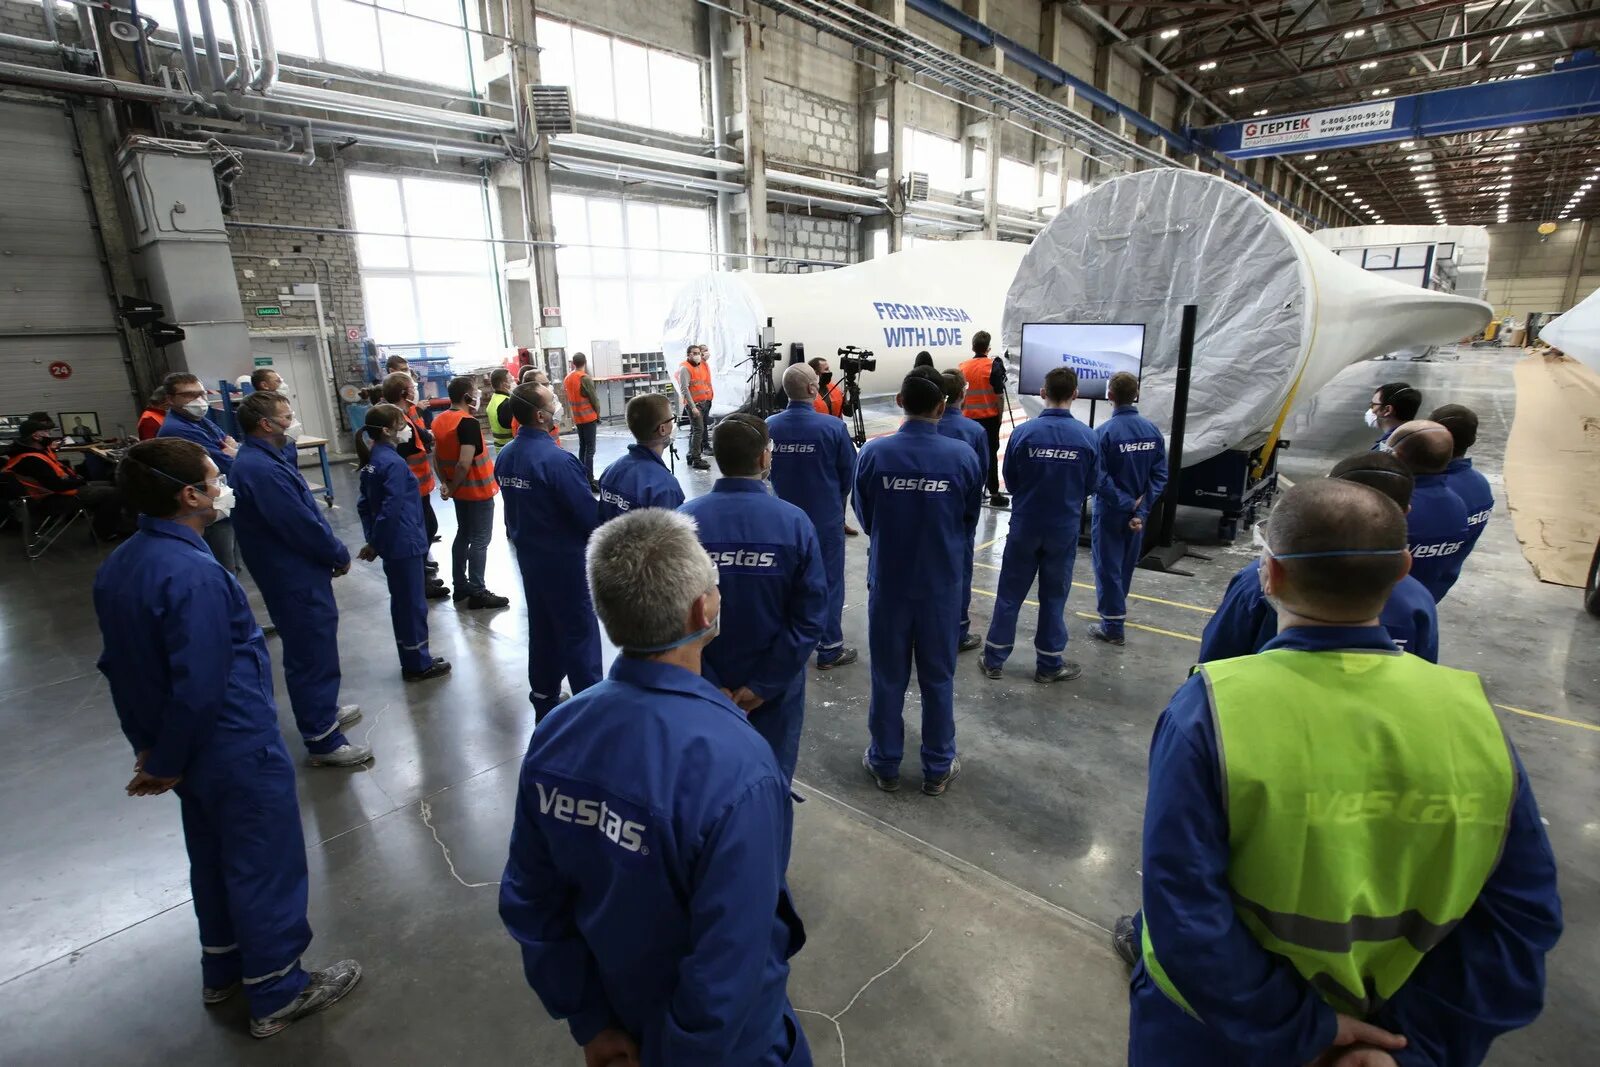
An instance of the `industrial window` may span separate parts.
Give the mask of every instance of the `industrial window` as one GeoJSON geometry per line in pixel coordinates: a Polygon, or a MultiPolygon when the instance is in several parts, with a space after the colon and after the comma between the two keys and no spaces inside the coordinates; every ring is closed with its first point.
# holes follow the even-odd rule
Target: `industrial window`
{"type": "Polygon", "coordinates": [[[907,128],[905,135],[907,161],[904,172],[919,171],[928,174],[930,188],[952,193],[958,191],[963,183],[960,142],[914,128],[907,128]]]}
{"type": "Polygon", "coordinates": [[[574,108],[580,115],[697,137],[705,135],[706,123],[700,66],[698,61],[541,17],[536,22],[541,82],[572,87],[574,108]]]}
{"type": "Polygon", "coordinates": [[[1002,157],[999,163],[998,186],[997,195],[999,203],[1019,208],[1031,213],[1037,209],[1040,197],[1037,171],[1032,164],[1002,157]]]}
{"type": "MultiPolygon", "coordinates": [[[[889,254],[888,241],[889,235],[887,229],[878,229],[872,233],[872,258],[881,258],[889,254]]],[[[917,242],[916,236],[906,232],[902,237],[902,244],[901,251],[906,251],[912,248],[917,242]]]]}
{"type": "Polygon", "coordinates": [[[706,208],[558,193],[551,198],[557,240],[564,244],[557,252],[563,319],[570,349],[587,351],[597,339],[617,340],[625,351],[652,351],[660,348],[663,326],[674,295],[685,280],[711,269],[710,218],[706,208]]]}
{"type": "Polygon", "coordinates": [[[503,315],[490,231],[486,190],[481,181],[428,178],[357,172],[348,181],[365,305],[367,334],[382,343],[453,343],[452,360],[462,370],[500,362],[506,343],[503,315]]]}
{"type": "MultiPolygon", "coordinates": [[[[400,78],[457,88],[472,88],[471,55],[463,5],[454,0],[267,0],[274,38],[280,53],[387,73],[400,78]]],[[[162,29],[176,32],[175,3],[186,2],[192,33],[200,37],[199,4],[206,0],[140,0],[139,14],[154,18],[162,29]]],[[[223,0],[210,0],[214,26],[221,41],[231,42],[232,34],[227,7],[223,0]]]]}

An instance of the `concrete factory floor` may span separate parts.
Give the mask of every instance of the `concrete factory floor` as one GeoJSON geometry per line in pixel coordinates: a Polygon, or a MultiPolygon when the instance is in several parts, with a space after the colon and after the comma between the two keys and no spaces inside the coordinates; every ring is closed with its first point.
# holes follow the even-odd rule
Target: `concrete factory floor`
{"type": "MultiPolygon", "coordinates": [[[[76,532],[38,564],[23,564],[15,540],[0,540],[0,696],[11,741],[0,758],[0,1060],[13,1064],[150,1063],[579,1063],[579,1053],[531,995],[495,910],[519,763],[533,719],[525,698],[525,622],[516,570],[503,539],[493,545],[491,585],[514,600],[498,614],[432,607],[433,648],[457,664],[450,679],[412,687],[399,683],[380,570],[364,564],[338,583],[345,696],[367,709],[353,735],[374,745],[378,759],[365,771],[302,770],[299,784],[311,865],[312,965],[354,955],[368,975],[350,1000],[266,1043],[249,1039],[241,1001],[210,1012],[200,1006],[197,942],[175,801],[124,798],[132,761],[94,664],[99,645],[87,589],[99,555],[76,532]]],[[[1139,901],[1139,849],[1147,743],[1156,717],[1192,662],[1201,629],[1230,575],[1253,555],[1244,536],[1236,546],[1202,548],[1191,577],[1139,572],[1128,647],[1117,650],[1085,641],[1082,614],[1094,606],[1087,552],[1080,554],[1069,622],[1084,678],[1068,685],[1035,686],[1025,654],[992,683],[964,656],[957,678],[958,737],[966,773],[943,799],[877,793],[862,774],[868,665],[811,677],[791,882],[811,939],[795,963],[791,992],[820,1064],[1117,1064],[1125,1059],[1125,978],[1103,931],[1139,901]]],[[[1481,672],[1532,777],[1561,867],[1568,931],[1550,961],[1548,1007],[1536,1025],[1499,1043],[1492,1064],[1576,1064],[1600,1042],[1600,817],[1595,804],[1600,755],[1600,622],[1581,613],[1579,591],[1538,584],[1517,549],[1502,500],[1464,576],[1441,610],[1444,662],[1481,672]]],[[[1291,427],[1285,472],[1309,478],[1371,441],[1361,415],[1374,384],[1404,378],[1423,389],[1426,404],[1466,402],[1484,418],[1477,462],[1495,484],[1512,411],[1510,353],[1464,353],[1458,363],[1366,363],[1344,372],[1291,427]]],[[[865,651],[865,537],[849,540],[846,637],[865,651]]],[[[993,590],[1008,516],[985,510],[974,591],[993,590]]],[[[349,468],[338,471],[335,526],[352,546],[361,542],[349,468]]],[[[1198,542],[1214,539],[1214,515],[1197,511],[1182,518],[1198,542]]],[[[624,445],[614,429],[601,436],[602,464],[624,445]]],[[[682,472],[691,495],[708,490],[713,476],[682,472]]],[[[280,687],[281,718],[296,754],[299,746],[280,687]]],[[[977,591],[974,609],[983,626],[992,598],[977,591]]],[[[444,504],[445,554],[454,520],[444,504]]]]}

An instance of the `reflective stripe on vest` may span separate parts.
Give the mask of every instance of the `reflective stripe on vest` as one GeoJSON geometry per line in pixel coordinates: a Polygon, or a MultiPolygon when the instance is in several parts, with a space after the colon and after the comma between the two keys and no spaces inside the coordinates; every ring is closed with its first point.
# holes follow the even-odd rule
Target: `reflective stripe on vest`
{"type": "Polygon", "coordinates": [[[814,410],[824,414],[842,417],[843,396],[837,384],[830,383],[820,391],[818,396],[814,400],[814,410]]]}
{"type": "MultiPolygon", "coordinates": [[[[442,413],[435,418],[435,447],[441,474],[448,480],[453,480],[460,455],[461,445],[458,430],[460,423],[475,416],[453,409],[442,413]]],[[[451,494],[454,498],[471,501],[489,499],[499,491],[494,477],[493,462],[485,448],[479,448],[460,486],[451,494]]]]}
{"type": "Polygon", "coordinates": [[[569,409],[572,413],[574,423],[581,424],[597,421],[598,417],[597,413],[582,389],[582,379],[588,375],[585,370],[572,370],[563,381],[569,409]]]}
{"type": "Polygon", "coordinates": [[[430,460],[430,454],[423,446],[424,433],[428,432],[421,419],[416,406],[408,404],[404,415],[413,428],[413,443],[416,447],[416,451],[404,457],[418,483],[420,495],[430,495],[436,486],[436,482],[430,460]]]}
{"type": "Polygon", "coordinates": [[[38,500],[53,496],[73,496],[77,494],[77,489],[54,490],[50,489],[14,468],[24,459],[37,458],[49,465],[58,478],[74,477],[74,473],[57,459],[53,454],[47,452],[29,451],[14,456],[7,460],[0,472],[10,473],[17,482],[24,490],[28,500],[38,500]]]}
{"type": "Polygon", "coordinates": [[[961,410],[967,418],[976,419],[998,417],[1001,413],[998,399],[991,382],[993,358],[985,356],[976,356],[962,362],[958,369],[967,382],[967,393],[961,410]]]}
{"type": "Polygon", "coordinates": [[[709,365],[703,361],[697,365],[693,364],[686,360],[681,366],[688,372],[689,378],[690,399],[694,404],[713,400],[713,390],[711,373],[709,365]]]}
{"type": "MultiPolygon", "coordinates": [[[[488,422],[494,442],[501,447],[510,442],[514,435],[514,429],[509,421],[500,421],[501,410],[510,398],[508,394],[495,393],[490,397],[487,407],[488,422]]],[[[509,410],[506,417],[509,420],[509,410]]]]}
{"type": "MultiPolygon", "coordinates": [[[[1504,734],[1475,674],[1433,665],[1411,655],[1358,650],[1321,652],[1277,650],[1202,665],[1213,713],[1229,832],[1229,883],[1237,914],[1264,949],[1286,958],[1334,1009],[1368,1017],[1395,995],[1420,962],[1467,915],[1500,858],[1516,788],[1514,765],[1504,734]]],[[[1146,925],[1143,944],[1147,972],[1175,1003],[1192,1010],[1155,958],[1162,934],[1146,925]]]]}

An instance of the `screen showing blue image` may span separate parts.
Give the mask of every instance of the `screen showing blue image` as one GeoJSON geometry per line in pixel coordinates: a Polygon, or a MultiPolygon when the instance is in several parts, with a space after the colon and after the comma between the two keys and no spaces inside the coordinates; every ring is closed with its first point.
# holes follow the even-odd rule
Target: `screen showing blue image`
{"type": "Polygon", "coordinates": [[[1108,380],[1117,372],[1126,371],[1138,377],[1141,373],[1145,328],[1142,324],[1088,323],[1027,323],[1022,326],[1019,389],[1021,395],[1039,395],[1047,371],[1065,365],[1078,373],[1080,398],[1106,400],[1108,380]]]}

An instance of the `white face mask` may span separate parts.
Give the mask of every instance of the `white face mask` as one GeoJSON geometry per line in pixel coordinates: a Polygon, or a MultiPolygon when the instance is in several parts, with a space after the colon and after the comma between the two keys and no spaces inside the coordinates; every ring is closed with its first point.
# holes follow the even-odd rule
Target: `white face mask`
{"type": "Polygon", "coordinates": [[[410,424],[406,422],[399,430],[395,432],[395,439],[398,444],[404,444],[410,442],[414,436],[412,428],[410,424]]]}
{"type": "Polygon", "coordinates": [[[552,426],[559,425],[561,421],[564,411],[563,406],[559,403],[555,403],[551,410],[552,426]]]}
{"type": "Polygon", "coordinates": [[[210,506],[219,514],[219,520],[227,518],[235,503],[234,491],[230,485],[223,485],[218,496],[210,502],[210,506]]]}
{"type": "Polygon", "coordinates": [[[303,424],[296,417],[284,431],[287,438],[291,441],[296,441],[303,435],[304,429],[303,424]]]}
{"type": "Polygon", "coordinates": [[[192,419],[197,420],[203,419],[206,415],[208,411],[208,406],[204,400],[196,400],[185,404],[181,407],[182,412],[192,419]]]}
{"type": "Polygon", "coordinates": [[[1379,421],[1377,413],[1369,406],[1365,413],[1364,420],[1366,424],[1369,428],[1377,428],[1379,421]]]}

